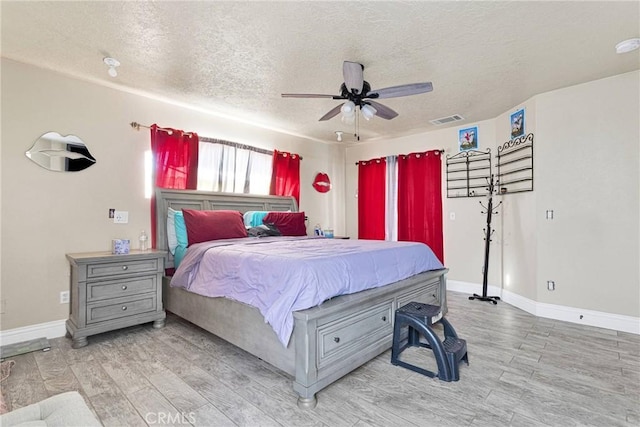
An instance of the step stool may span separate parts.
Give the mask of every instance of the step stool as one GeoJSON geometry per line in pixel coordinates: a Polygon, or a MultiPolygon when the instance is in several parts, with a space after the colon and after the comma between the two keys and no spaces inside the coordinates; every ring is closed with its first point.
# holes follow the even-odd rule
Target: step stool
{"type": "Polygon", "coordinates": [[[391,363],[414,371],[429,377],[438,377],[441,381],[459,381],[459,363],[463,360],[469,365],[467,352],[466,341],[458,337],[452,325],[445,319],[439,306],[415,302],[411,302],[396,310],[395,315],[394,330],[391,363]],[[437,373],[416,366],[400,360],[399,356],[405,349],[413,346],[418,346],[431,349],[434,353],[438,369],[437,373]],[[444,327],[444,343],[430,326],[441,322],[444,327]],[[407,342],[403,346],[402,329],[407,326],[408,330],[407,342]],[[427,343],[419,341],[421,335],[426,339],[427,343]]]}

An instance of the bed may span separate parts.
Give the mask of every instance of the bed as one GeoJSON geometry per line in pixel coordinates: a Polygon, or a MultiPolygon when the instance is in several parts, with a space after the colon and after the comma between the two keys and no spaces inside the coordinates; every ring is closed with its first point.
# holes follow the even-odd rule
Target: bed
{"type": "MultiPolygon", "coordinates": [[[[393,331],[394,310],[410,301],[416,301],[440,305],[446,313],[446,282],[445,275],[448,270],[444,269],[423,272],[388,285],[332,298],[315,307],[294,312],[293,333],[286,348],[257,308],[226,298],[213,298],[199,295],[178,287],[170,286],[170,277],[163,278],[163,299],[165,309],[237,346],[292,376],[294,391],[299,395],[298,406],[302,408],[314,408],[317,402],[316,393],[327,386],[391,347],[393,331]]],[[[156,210],[157,220],[156,245],[158,249],[167,250],[166,222],[168,209],[263,211],[298,211],[295,199],[289,197],[246,195],[180,190],[157,189],[156,194],[156,210]]],[[[166,267],[173,268],[173,259],[169,253],[166,267]]]]}

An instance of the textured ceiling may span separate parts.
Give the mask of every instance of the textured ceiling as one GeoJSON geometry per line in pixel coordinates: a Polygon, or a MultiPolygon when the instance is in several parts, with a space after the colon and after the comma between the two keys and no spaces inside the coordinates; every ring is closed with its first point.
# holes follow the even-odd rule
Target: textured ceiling
{"type": "Polygon", "coordinates": [[[400,116],[390,121],[377,118],[359,125],[362,140],[380,139],[438,129],[428,121],[457,113],[466,119],[455,126],[495,117],[539,93],[639,69],[640,51],[617,55],[613,46],[624,39],[640,36],[640,2],[579,2],[477,2],[110,2],[13,2],[1,1],[2,56],[93,81],[105,81],[277,129],[323,141],[334,141],[334,130],[345,130],[345,143],[352,141],[353,128],[342,123],[338,117],[323,123],[317,120],[340,101],[328,99],[282,99],[281,92],[339,94],[344,59],[359,62],[365,66],[364,77],[375,88],[425,81],[433,82],[434,92],[382,101],[397,111],[400,116]],[[109,77],[102,57],[111,55],[122,62],[117,79],[109,77]]]}

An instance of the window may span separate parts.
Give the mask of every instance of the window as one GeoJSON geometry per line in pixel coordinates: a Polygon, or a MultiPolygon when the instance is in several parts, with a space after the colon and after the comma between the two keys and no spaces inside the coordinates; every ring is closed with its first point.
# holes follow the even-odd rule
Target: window
{"type": "Polygon", "coordinates": [[[236,193],[269,194],[269,187],[271,178],[272,156],[254,151],[221,144],[199,141],[198,180],[197,189],[205,191],[215,191],[236,193]]]}
{"type": "MultiPolygon", "coordinates": [[[[198,146],[198,172],[197,189],[204,191],[213,191],[265,195],[269,194],[272,170],[273,156],[266,149],[264,153],[256,151],[213,142],[204,142],[201,137],[198,146]]],[[[152,178],[153,170],[152,151],[147,150],[144,157],[145,191],[145,198],[151,199],[153,188],[152,178]]]]}

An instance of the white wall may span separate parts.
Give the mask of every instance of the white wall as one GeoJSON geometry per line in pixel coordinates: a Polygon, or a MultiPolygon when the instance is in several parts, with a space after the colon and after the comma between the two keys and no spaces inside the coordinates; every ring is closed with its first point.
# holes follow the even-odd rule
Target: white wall
{"type": "Polygon", "coordinates": [[[639,189],[640,185],[640,72],[633,72],[543,94],[537,97],[536,196],[535,214],[538,220],[537,282],[536,289],[538,301],[640,317],[640,276],[638,270],[640,259],[639,241],[640,205],[639,189]],[[556,280],[556,291],[550,293],[546,288],[546,280],[556,280]],[[546,209],[554,209],[554,221],[544,220],[546,209]]]}
{"type": "Polygon", "coordinates": [[[5,330],[68,318],[68,305],[58,304],[59,292],[69,288],[69,269],[64,253],[109,250],[112,238],[128,238],[135,242],[141,229],[150,230],[149,200],[144,199],[144,179],[143,156],[150,145],[149,130],[135,131],[128,124],[133,121],[148,125],[155,123],[196,132],[200,135],[230,140],[263,148],[296,152],[304,157],[301,167],[301,209],[307,212],[311,226],[317,222],[333,226],[337,233],[344,231],[344,149],[337,145],[329,145],[247,125],[153,99],[66,77],[57,73],[2,59],[1,194],[1,299],[6,303],[5,312],[0,316],[1,330],[5,330]],[[45,170],[29,160],[24,154],[37,138],[48,131],[77,135],[84,140],[97,161],[96,165],[80,172],[62,173],[45,170]],[[317,171],[327,172],[335,185],[331,192],[319,194],[310,186],[317,171]],[[109,208],[129,211],[129,224],[114,224],[108,217],[109,208]]]}

